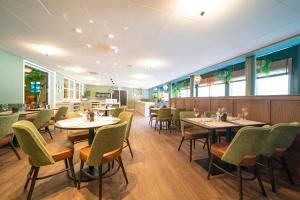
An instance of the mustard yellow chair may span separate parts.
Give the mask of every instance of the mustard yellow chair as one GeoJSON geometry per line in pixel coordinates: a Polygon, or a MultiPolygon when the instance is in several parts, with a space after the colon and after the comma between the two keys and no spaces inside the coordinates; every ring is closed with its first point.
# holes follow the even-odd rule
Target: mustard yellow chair
{"type": "Polygon", "coordinates": [[[58,143],[53,142],[48,145],[32,122],[23,120],[18,122],[14,123],[12,127],[19,144],[24,153],[28,155],[31,168],[28,174],[28,177],[24,189],[26,189],[31,179],[31,184],[27,199],[31,199],[35,184],[36,180],[44,179],[57,174],[70,171],[72,175],[74,182],[76,188],[76,179],[73,166],[73,155],[74,153],[73,144],[67,141],[61,141],[58,143]],[[45,166],[52,165],[58,162],[64,160],[66,165],[66,169],[60,171],[43,177],[38,177],[40,167],[45,166]]]}
{"type": "Polygon", "coordinates": [[[162,129],[169,130],[170,130],[171,133],[171,131],[170,127],[172,119],[171,108],[160,108],[158,112],[155,125],[155,130],[159,124],[159,134],[162,129]]]}
{"type": "Polygon", "coordinates": [[[17,114],[11,114],[13,115],[1,116],[0,117],[0,146],[4,145],[9,144],[9,145],[12,149],[19,160],[21,160],[21,158],[16,149],[12,141],[13,137],[13,131],[11,127],[13,123],[17,122],[18,121],[19,115],[17,114]]]}
{"type": "Polygon", "coordinates": [[[133,113],[131,112],[121,112],[119,115],[119,117],[121,121],[120,120],[121,124],[123,122],[127,122],[126,130],[125,134],[125,138],[124,140],[125,146],[122,148],[124,148],[128,147],[130,151],[131,156],[133,159],[133,154],[129,140],[130,133],[132,121],[133,119],[133,113]]]}
{"type": "Polygon", "coordinates": [[[116,160],[118,161],[119,165],[115,172],[110,175],[115,174],[121,167],[126,182],[128,185],[128,181],[121,157],[127,124],[127,121],[119,124],[106,126],[99,128],[96,133],[94,140],[91,146],[84,147],[80,151],[80,161],[81,159],[80,168],[80,173],[78,183],[78,189],[80,189],[81,179],[83,173],[90,177],[98,178],[99,182],[99,199],[103,198],[102,197],[102,178],[106,178],[102,174],[102,167],[104,164],[108,164],[116,160]],[[85,163],[89,166],[97,167],[99,172],[99,177],[95,177],[91,174],[84,170],[83,169],[85,163]]]}
{"type": "Polygon", "coordinates": [[[52,115],[53,111],[53,110],[47,109],[43,110],[39,111],[39,112],[36,117],[33,121],[33,123],[35,126],[39,131],[44,128],[45,132],[49,132],[48,133],[52,140],[53,138],[51,132],[49,128],[50,122],[52,115]]]}
{"type": "Polygon", "coordinates": [[[123,107],[118,107],[120,108],[115,108],[112,112],[112,117],[118,117],[120,113],[124,111],[126,109],[123,107]]]}

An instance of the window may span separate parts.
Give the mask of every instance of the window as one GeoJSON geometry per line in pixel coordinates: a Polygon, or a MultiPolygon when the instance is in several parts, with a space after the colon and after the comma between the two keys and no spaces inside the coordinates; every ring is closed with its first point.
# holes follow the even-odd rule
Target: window
{"type": "Polygon", "coordinates": [[[64,81],[64,98],[67,99],[76,99],[74,98],[79,99],[81,97],[83,89],[83,85],[78,82],[76,82],[73,80],[65,78],[64,81]]]}
{"type": "Polygon", "coordinates": [[[288,95],[289,93],[289,79],[287,74],[283,75],[268,77],[258,78],[257,81],[257,95],[288,95]]]}
{"type": "Polygon", "coordinates": [[[257,74],[256,87],[256,95],[288,95],[289,93],[289,72],[291,68],[292,63],[292,59],[290,58],[286,58],[288,59],[284,59],[272,62],[269,68],[269,72],[268,74],[262,73],[261,72],[257,74]]]}
{"type": "Polygon", "coordinates": [[[73,80],[69,80],[69,98],[73,99],[74,97],[74,81],[73,80]]]}
{"type": "Polygon", "coordinates": [[[69,80],[68,79],[64,79],[64,98],[69,98],[69,80]]]}
{"type": "Polygon", "coordinates": [[[210,86],[210,96],[216,97],[217,96],[225,96],[225,85],[224,83],[222,84],[215,84],[210,86]]]}
{"type": "Polygon", "coordinates": [[[198,89],[198,96],[201,97],[209,97],[210,92],[208,91],[210,90],[209,87],[210,86],[205,85],[207,86],[199,86],[198,89]]]}
{"type": "Polygon", "coordinates": [[[81,95],[81,87],[80,83],[76,83],[76,99],[79,99],[81,95]]]}
{"type": "Polygon", "coordinates": [[[180,90],[180,97],[190,97],[190,88],[183,88],[181,89],[180,90]]]}
{"type": "Polygon", "coordinates": [[[238,80],[240,81],[236,81],[230,82],[229,87],[229,95],[232,96],[245,96],[246,85],[246,81],[244,80],[238,80]]]}

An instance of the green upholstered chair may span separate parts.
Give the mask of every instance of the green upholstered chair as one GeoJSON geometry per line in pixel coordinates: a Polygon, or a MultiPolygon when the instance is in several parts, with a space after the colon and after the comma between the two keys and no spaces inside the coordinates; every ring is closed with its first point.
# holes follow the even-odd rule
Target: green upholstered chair
{"type": "Polygon", "coordinates": [[[208,137],[209,136],[208,131],[197,127],[183,121],[182,119],[187,118],[195,118],[195,113],[192,111],[184,111],[179,113],[180,119],[181,133],[182,137],[178,150],[179,151],[181,147],[184,140],[189,140],[190,142],[190,163],[192,160],[192,145],[194,141],[194,148],[195,146],[195,141],[199,139],[200,139],[200,141],[207,145],[208,152],[209,152],[208,137]],[[204,142],[203,140],[204,138],[204,142]]]}
{"type": "Polygon", "coordinates": [[[291,146],[296,137],[298,133],[299,127],[299,123],[298,123],[292,122],[294,123],[282,123],[276,124],[271,127],[270,126],[271,130],[266,142],[266,144],[263,150],[262,155],[267,158],[268,164],[267,169],[268,167],[269,173],[270,181],[272,188],[272,192],[276,192],[275,180],[274,171],[273,161],[279,161],[279,162],[282,166],[283,167],[279,169],[284,169],[288,177],[291,184],[294,185],[294,183],[290,172],[285,158],[285,153],[287,149],[291,146]]]}
{"type": "Polygon", "coordinates": [[[149,124],[152,128],[152,124],[153,120],[156,120],[157,116],[158,110],[154,110],[152,109],[156,107],[154,105],[150,105],[152,106],[149,106],[149,124]]]}
{"type": "Polygon", "coordinates": [[[170,130],[171,133],[171,131],[170,127],[172,118],[171,109],[172,108],[160,108],[158,112],[155,125],[155,129],[157,129],[158,124],[159,126],[159,134],[162,129],[169,130],[170,130]]]}
{"type": "Polygon", "coordinates": [[[213,144],[211,147],[211,154],[208,175],[209,180],[212,168],[213,166],[233,176],[238,178],[239,182],[239,191],[240,199],[243,199],[242,183],[243,179],[246,180],[246,179],[242,177],[242,167],[247,167],[253,169],[254,175],[253,179],[248,179],[251,180],[257,179],[261,188],[263,195],[267,196],[266,195],[260,176],[256,162],[257,158],[262,152],[271,128],[257,127],[252,127],[248,126],[240,129],[233,139],[230,144],[225,143],[213,144]],[[214,158],[219,158],[223,161],[237,167],[237,176],[230,173],[214,162],[214,158]]]}
{"type": "MultiPolygon", "coordinates": [[[[89,134],[88,130],[68,130],[66,131],[67,135],[67,139],[74,144],[80,142],[88,140],[89,136],[89,134]]],[[[68,112],[66,115],[66,119],[77,118],[81,117],[79,112],[68,112]]]]}
{"type": "Polygon", "coordinates": [[[19,115],[17,114],[11,114],[13,115],[1,116],[0,117],[0,146],[8,144],[12,149],[19,160],[21,160],[21,158],[17,151],[12,142],[13,136],[13,131],[11,127],[13,123],[17,122],[19,117],[19,115]]]}
{"type": "Polygon", "coordinates": [[[171,109],[172,117],[172,123],[174,126],[176,132],[179,128],[180,130],[180,112],[186,111],[186,109],[184,108],[176,108],[172,110],[171,109]]]}
{"type": "Polygon", "coordinates": [[[45,131],[46,133],[47,131],[52,140],[53,138],[51,132],[49,128],[51,118],[53,111],[49,109],[45,109],[40,111],[39,112],[36,117],[33,121],[33,123],[38,130],[44,129],[45,131]]]}
{"type": "Polygon", "coordinates": [[[123,108],[119,107],[121,108],[115,108],[112,112],[112,117],[118,117],[120,113],[124,111],[124,108],[122,107],[123,108]]]}
{"type": "Polygon", "coordinates": [[[80,186],[82,173],[84,173],[91,177],[94,176],[83,170],[84,164],[85,163],[90,166],[97,167],[99,172],[99,199],[103,198],[102,197],[102,177],[102,165],[110,163],[117,159],[119,166],[115,172],[111,173],[114,174],[121,168],[127,184],[128,184],[128,181],[121,157],[127,124],[127,122],[123,122],[115,125],[111,125],[102,127],[97,130],[94,140],[91,146],[84,147],[80,151],[80,158],[81,162],[80,167],[80,172],[78,185],[78,189],[80,189],[80,186]]]}
{"type": "MultiPolygon", "coordinates": [[[[219,144],[221,142],[221,138],[224,137],[226,140],[227,134],[227,130],[225,129],[217,129],[216,132],[216,136],[218,140],[219,144]]],[[[216,112],[214,111],[206,111],[202,114],[204,114],[204,117],[211,118],[216,116],[216,112]]]]}
{"type": "Polygon", "coordinates": [[[124,141],[126,145],[123,148],[127,147],[127,145],[130,151],[131,156],[133,159],[133,155],[131,147],[129,140],[130,133],[132,121],[133,119],[133,113],[131,112],[121,112],[119,116],[119,117],[121,121],[120,120],[121,124],[123,122],[127,122],[126,132],[125,133],[125,137],[124,141]]]}
{"type": "Polygon", "coordinates": [[[67,171],[71,171],[74,182],[76,188],[76,179],[73,166],[73,155],[74,151],[73,148],[73,144],[67,141],[61,141],[58,143],[52,142],[54,143],[47,144],[46,142],[32,122],[23,120],[24,121],[19,121],[13,124],[12,128],[13,128],[15,135],[21,148],[29,157],[29,162],[31,166],[26,183],[24,189],[26,189],[31,179],[31,184],[27,199],[31,199],[36,180],[47,178],[54,175],[67,171]],[[42,177],[38,177],[38,174],[40,167],[54,164],[64,159],[67,168],[56,173],[42,177]]]}
{"type": "Polygon", "coordinates": [[[57,121],[65,119],[66,113],[67,115],[68,107],[60,107],[57,111],[54,117],[53,118],[54,122],[58,122],[57,121]]]}

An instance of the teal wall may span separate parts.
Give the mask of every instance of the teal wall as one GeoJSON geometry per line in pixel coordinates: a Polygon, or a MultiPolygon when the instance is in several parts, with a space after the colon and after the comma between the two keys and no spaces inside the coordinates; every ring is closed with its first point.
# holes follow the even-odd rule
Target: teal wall
{"type": "Polygon", "coordinates": [[[22,104],[23,102],[23,58],[20,57],[13,54],[0,49],[0,96],[0,104],[6,103],[13,104],[22,104]]]}
{"type": "MultiPolygon", "coordinates": [[[[141,95],[137,92],[141,89],[131,88],[120,88],[123,90],[127,90],[128,92],[128,102],[127,107],[131,109],[134,109],[135,107],[134,105],[136,100],[142,99],[149,98],[149,90],[146,89],[142,89],[141,95]]],[[[89,99],[93,100],[97,100],[95,96],[96,92],[110,93],[110,90],[113,88],[110,86],[101,86],[89,85],[85,85],[85,90],[91,92],[89,99]]],[[[117,89],[119,88],[115,88],[113,89],[117,89]]]]}

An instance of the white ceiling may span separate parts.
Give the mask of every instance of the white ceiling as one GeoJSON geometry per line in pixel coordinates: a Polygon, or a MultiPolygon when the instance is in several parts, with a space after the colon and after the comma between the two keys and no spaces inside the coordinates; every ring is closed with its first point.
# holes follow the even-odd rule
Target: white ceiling
{"type": "Polygon", "coordinates": [[[85,83],[111,85],[110,77],[120,87],[128,87],[149,88],[222,61],[300,33],[300,0],[228,0],[218,12],[210,15],[206,13],[203,17],[191,18],[183,17],[176,12],[177,0],[0,0],[0,47],[7,49],[25,58],[38,64],[60,72],[72,78],[78,79],[85,83]],[[46,56],[31,50],[25,45],[30,43],[52,45],[63,50],[65,54],[46,56]],[[64,70],[65,67],[73,67],[79,66],[90,71],[97,71],[100,75],[91,75],[85,72],[79,74],[64,70]],[[154,59],[162,61],[163,65],[155,68],[141,66],[140,61],[146,59],[154,59]],[[119,47],[118,55],[113,55],[104,49],[110,45],[115,45],[119,47]],[[82,29],[83,33],[79,34],[75,32],[76,27],[82,29]],[[115,37],[112,41],[106,36],[112,33],[115,37]],[[91,44],[93,48],[86,48],[85,43],[91,44]],[[95,22],[92,24],[88,23],[91,18],[95,22]],[[95,60],[101,61],[98,65],[95,60]],[[128,26],[128,30],[123,29],[128,26]],[[118,66],[113,65],[118,62],[118,66]]]}

